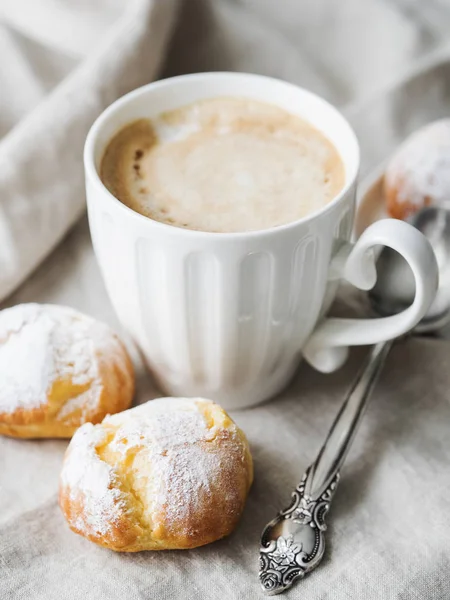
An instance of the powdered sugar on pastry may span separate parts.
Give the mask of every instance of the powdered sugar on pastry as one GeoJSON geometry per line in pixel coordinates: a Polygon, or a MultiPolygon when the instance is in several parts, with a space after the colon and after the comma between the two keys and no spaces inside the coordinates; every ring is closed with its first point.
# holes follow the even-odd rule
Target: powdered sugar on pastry
{"type": "MultiPolygon", "coordinates": [[[[164,509],[168,524],[187,517],[197,509],[192,504],[199,500],[199,494],[212,496],[213,476],[220,467],[221,454],[213,452],[205,452],[203,443],[213,441],[217,432],[217,427],[208,425],[204,415],[198,409],[198,405],[183,399],[156,400],[129,412],[125,415],[117,415],[105,419],[105,423],[112,424],[120,422],[120,428],[108,447],[111,452],[120,454],[125,458],[131,453],[139,452],[136,462],[147,462],[151,464],[152,482],[147,481],[144,493],[152,514],[158,513],[164,509]],[[172,500],[167,503],[168,495],[172,500]]],[[[236,427],[232,424],[229,431],[232,436],[236,433],[236,427]]],[[[206,404],[201,399],[196,402],[206,404]]]]}
{"type": "Polygon", "coordinates": [[[424,127],[413,134],[402,144],[392,158],[386,170],[385,179],[386,193],[394,209],[397,205],[399,214],[393,216],[401,216],[401,206],[405,205],[408,213],[419,209],[428,204],[441,204],[450,202],[450,119],[444,119],[432,123],[424,127]]]}
{"type": "Polygon", "coordinates": [[[107,437],[105,432],[89,423],[81,427],[75,434],[71,443],[71,451],[67,455],[65,465],[61,477],[61,486],[67,486],[74,491],[73,498],[75,498],[82,493],[85,510],[85,518],[78,519],[77,525],[80,529],[87,528],[103,535],[110,531],[113,524],[118,522],[122,510],[125,505],[121,491],[113,485],[117,482],[117,477],[114,473],[114,469],[100,459],[96,451],[96,447],[105,442],[107,437]]]}
{"type": "MultiPolygon", "coordinates": [[[[24,304],[0,311],[0,432],[23,437],[38,437],[49,435],[68,437],[81,423],[91,420],[98,421],[109,411],[107,406],[101,408],[104,399],[105,387],[104,375],[109,368],[113,369],[112,381],[123,374],[125,397],[118,402],[125,408],[129,406],[133,391],[132,373],[127,375],[131,368],[125,349],[109,327],[72,309],[54,305],[24,304]],[[53,425],[58,422],[64,427],[60,432],[53,425]]],[[[109,412],[116,412],[114,393],[109,412]]]]}
{"type": "Polygon", "coordinates": [[[27,408],[33,408],[40,405],[46,401],[47,388],[54,368],[54,362],[53,357],[49,351],[50,346],[49,342],[51,323],[46,319],[42,319],[39,323],[37,310],[23,311],[29,314],[15,315],[12,322],[8,322],[8,315],[4,312],[0,313],[0,378],[2,382],[0,394],[0,412],[12,412],[20,406],[27,408]]]}
{"type": "Polygon", "coordinates": [[[90,323],[89,319],[80,319],[75,311],[68,309],[46,310],[44,306],[36,304],[29,304],[0,312],[0,379],[2,383],[0,391],[0,412],[12,412],[20,406],[24,408],[34,408],[46,403],[48,393],[55,380],[70,377],[74,385],[83,386],[90,382],[99,385],[97,364],[94,358],[92,341],[86,335],[86,330],[90,323]],[[73,325],[69,328],[60,326],[69,320],[73,325]]]}
{"type": "Polygon", "coordinates": [[[116,550],[134,551],[148,549],[194,547],[226,535],[239,517],[251,479],[251,461],[244,435],[219,406],[201,399],[163,398],[104,419],[98,426],[84,425],[76,434],[71,442],[61,476],[60,503],[72,529],[98,543],[116,550]]]}

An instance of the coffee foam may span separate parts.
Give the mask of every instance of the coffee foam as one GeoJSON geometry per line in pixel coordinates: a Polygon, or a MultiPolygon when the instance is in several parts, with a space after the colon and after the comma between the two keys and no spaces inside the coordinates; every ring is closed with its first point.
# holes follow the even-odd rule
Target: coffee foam
{"type": "Polygon", "coordinates": [[[161,115],[153,120],[142,119],[129,124],[112,139],[102,160],[101,180],[117,198],[134,210],[150,218],[179,227],[212,232],[232,232],[264,229],[294,221],[324,206],[343,188],[345,176],[343,163],[333,145],[318,131],[301,119],[275,106],[240,98],[217,98],[202,101],[161,115]]]}

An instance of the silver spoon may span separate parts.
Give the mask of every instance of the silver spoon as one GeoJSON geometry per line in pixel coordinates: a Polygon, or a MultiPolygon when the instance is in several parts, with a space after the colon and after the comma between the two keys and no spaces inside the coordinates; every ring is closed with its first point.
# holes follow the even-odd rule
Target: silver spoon
{"type": "MultiPolygon", "coordinates": [[[[269,595],[278,594],[291,587],[293,583],[318,566],[323,556],[325,548],[324,532],[326,528],[325,519],[340,476],[339,472],[353,440],[366,408],[368,400],[394,340],[390,340],[373,346],[334,421],[326,439],[316,459],[309,467],[292,495],[291,505],[267,524],[261,536],[259,577],[262,588],[269,595]]],[[[415,329],[415,333],[433,333],[450,321],[450,212],[444,209],[428,208],[419,212],[410,222],[425,234],[433,246],[438,261],[440,278],[438,293],[429,311],[415,329]]],[[[377,264],[378,279],[376,285],[369,295],[372,306],[379,315],[393,315],[411,304],[415,291],[414,277],[403,258],[395,252],[386,248],[381,254],[377,264]]]]}

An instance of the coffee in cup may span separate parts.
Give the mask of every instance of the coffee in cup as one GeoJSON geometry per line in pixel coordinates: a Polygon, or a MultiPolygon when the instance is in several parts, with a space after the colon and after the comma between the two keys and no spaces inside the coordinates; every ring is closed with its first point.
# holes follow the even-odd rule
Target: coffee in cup
{"type": "Polygon", "coordinates": [[[277,106],[251,99],[235,97],[218,97],[201,100],[162,114],[156,118],[136,120],[123,127],[108,144],[101,163],[101,179],[110,192],[131,209],[154,220],[178,227],[202,231],[224,233],[267,229],[298,220],[316,211],[332,200],[343,188],[345,181],[344,165],[335,147],[321,132],[301,118],[277,106]]]}

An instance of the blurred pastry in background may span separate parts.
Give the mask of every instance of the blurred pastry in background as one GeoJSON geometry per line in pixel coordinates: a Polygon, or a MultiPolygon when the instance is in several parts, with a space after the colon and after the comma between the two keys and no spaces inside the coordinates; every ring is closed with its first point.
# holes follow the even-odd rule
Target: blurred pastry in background
{"type": "Polygon", "coordinates": [[[110,327],[70,308],[54,305],[22,304],[0,311],[0,434],[24,438],[59,437],[70,438],[79,426],[87,422],[98,423],[109,413],[114,413],[127,409],[131,404],[134,392],[134,376],[132,364],[124,345],[110,327]]]}
{"type": "Polygon", "coordinates": [[[384,186],[387,210],[390,216],[404,220],[414,213],[426,206],[450,204],[450,119],[443,119],[429,124],[415,132],[404,141],[394,154],[389,162],[385,173],[384,186]]]}

